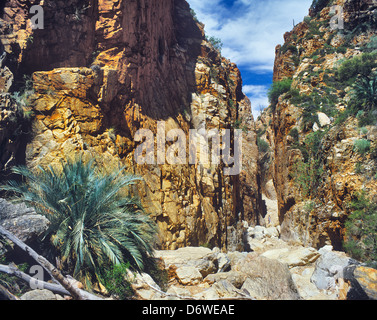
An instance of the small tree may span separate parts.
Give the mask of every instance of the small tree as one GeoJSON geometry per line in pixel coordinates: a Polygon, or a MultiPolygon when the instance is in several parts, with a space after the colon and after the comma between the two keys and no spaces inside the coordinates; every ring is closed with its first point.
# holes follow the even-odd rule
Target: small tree
{"type": "Polygon", "coordinates": [[[207,40],[214,48],[216,50],[221,53],[222,47],[223,49],[223,44],[221,39],[216,37],[210,36],[212,37],[207,38],[207,40]]]}
{"type": "Polygon", "coordinates": [[[273,110],[275,110],[279,98],[282,94],[286,93],[291,90],[292,80],[293,79],[287,78],[285,80],[279,81],[273,83],[268,92],[268,97],[273,110]]]}

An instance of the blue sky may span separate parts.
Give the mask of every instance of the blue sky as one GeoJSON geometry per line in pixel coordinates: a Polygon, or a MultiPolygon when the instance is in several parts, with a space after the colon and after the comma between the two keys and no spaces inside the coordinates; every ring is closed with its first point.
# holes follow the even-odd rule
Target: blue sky
{"type": "Polygon", "coordinates": [[[237,64],[241,71],[244,85],[243,91],[251,99],[254,117],[259,116],[259,106],[268,106],[267,91],[271,84],[276,45],[284,43],[283,36],[285,32],[293,30],[293,19],[297,25],[308,13],[312,0],[226,0],[187,0],[201,22],[205,23],[205,29],[208,36],[214,36],[220,38],[224,44],[222,52],[223,56],[237,64]]]}

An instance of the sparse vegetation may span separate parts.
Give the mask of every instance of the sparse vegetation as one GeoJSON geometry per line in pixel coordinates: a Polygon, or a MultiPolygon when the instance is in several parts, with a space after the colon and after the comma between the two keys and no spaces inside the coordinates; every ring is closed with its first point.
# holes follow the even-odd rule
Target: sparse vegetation
{"type": "Polygon", "coordinates": [[[303,198],[311,197],[314,196],[320,183],[321,177],[323,173],[323,168],[321,160],[319,156],[322,139],[326,132],[319,131],[308,134],[303,144],[299,145],[297,142],[295,146],[302,152],[303,159],[298,161],[295,165],[293,169],[293,177],[295,181],[300,187],[302,194],[303,198]]]}
{"type": "Polygon", "coordinates": [[[268,96],[272,109],[275,110],[278,100],[281,95],[290,91],[292,83],[292,79],[288,78],[285,79],[281,81],[274,82],[269,90],[268,95],[268,96]]]}
{"type": "Polygon", "coordinates": [[[293,128],[289,133],[289,135],[293,138],[295,142],[298,142],[299,140],[299,132],[297,128],[293,128]]]}
{"type": "Polygon", "coordinates": [[[113,265],[106,269],[102,270],[101,281],[108,292],[110,294],[121,300],[126,300],[130,298],[134,293],[130,283],[127,278],[127,273],[130,267],[129,263],[125,264],[113,265]]]}
{"type": "Polygon", "coordinates": [[[33,113],[29,106],[31,102],[30,99],[34,93],[32,77],[25,75],[23,77],[23,83],[21,87],[20,86],[20,91],[16,91],[11,94],[11,99],[15,104],[17,107],[17,109],[21,115],[23,119],[28,120],[32,119],[33,113]]]}
{"type": "Polygon", "coordinates": [[[310,8],[316,16],[319,12],[327,6],[329,5],[330,1],[331,0],[313,0],[312,4],[310,8]]]}
{"type": "Polygon", "coordinates": [[[267,142],[263,139],[259,137],[257,137],[257,141],[258,149],[260,153],[265,153],[269,151],[270,150],[270,146],[269,146],[268,142],[267,142]]]}
{"type": "Polygon", "coordinates": [[[362,191],[363,192],[356,193],[350,205],[350,209],[352,212],[345,224],[347,239],[345,242],[344,246],[348,254],[349,254],[354,258],[364,262],[377,261],[377,203],[369,199],[366,192],[362,191]]]}
{"type": "Polygon", "coordinates": [[[364,156],[370,151],[371,143],[369,140],[363,139],[358,139],[360,140],[356,140],[354,144],[354,151],[363,156],[364,156]]]}
{"type": "MultiPolygon", "coordinates": [[[[9,275],[4,273],[0,273],[0,285],[4,287],[8,290],[12,292],[16,292],[16,296],[20,296],[24,293],[28,291],[30,287],[29,286],[26,282],[20,279],[15,276],[9,275]]],[[[28,263],[25,263],[17,265],[17,268],[22,272],[26,272],[29,267],[28,263]]],[[[7,265],[11,262],[7,261],[7,260],[5,256],[1,256],[0,259],[0,264],[5,265],[7,265]]]]}
{"type": "Polygon", "coordinates": [[[210,37],[206,37],[206,40],[215,48],[213,49],[217,50],[220,54],[223,47],[223,44],[220,38],[219,38],[212,36],[210,37]]]}
{"type": "Polygon", "coordinates": [[[355,105],[358,109],[368,110],[375,109],[377,105],[377,74],[374,73],[369,76],[365,76],[361,75],[353,86],[353,97],[355,105]]]}
{"type": "Polygon", "coordinates": [[[368,78],[371,74],[373,69],[377,67],[377,51],[372,53],[366,53],[344,61],[340,66],[337,71],[337,77],[338,81],[345,84],[349,86],[353,84],[358,76],[361,75],[368,78]]]}

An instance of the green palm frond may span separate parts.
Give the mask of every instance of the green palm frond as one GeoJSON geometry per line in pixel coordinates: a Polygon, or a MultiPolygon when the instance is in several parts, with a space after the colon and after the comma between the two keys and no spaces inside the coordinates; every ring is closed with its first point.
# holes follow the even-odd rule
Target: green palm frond
{"type": "Polygon", "coordinates": [[[377,105],[377,74],[375,72],[370,76],[360,76],[353,86],[353,98],[360,102],[364,106],[368,109],[374,109],[377,105]]]}
{"type": "Polygon", "coordinates": [[[140,181],[139,177],[123,173],[125,168],[120,168],[109,173],[98,172],[93,159],[87,162],[81,157],[61,163],[61,170],[51,167],[44,168],[40,167],[34,172],[25,167],[15,167],[13,172],[23,177],[23,182],[10,181],[0,189],[17,194],[13,200],[23,202],[35,208],[37,212],[44,215],[50,223],[45,235],[60,253],[62,260],[73,273],[73,276],[78,278],[87,284],[89,279],[100,279],[101,265],[118,265],[128,262],[135,270],[142,271],[145,258],[152,255],[157,231],[155,223],[145,214],[139,199],[130,196],[125,192],[133,185],[140,181]]]}

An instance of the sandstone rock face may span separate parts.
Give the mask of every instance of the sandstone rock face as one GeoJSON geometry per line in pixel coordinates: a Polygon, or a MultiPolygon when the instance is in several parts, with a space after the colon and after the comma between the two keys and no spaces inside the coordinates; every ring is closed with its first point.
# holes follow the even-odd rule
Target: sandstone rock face
{"type": "MultiPolygon", "coordinates": [[[[94,157],[110,171],[112,166],[126,165],[128,171],[142,176],[145,180],[133,192],[141,197],[144,206],[156,221],[161,231],[161,248],[175,249],[192,245],[208,245],[226,247],[230,243],[239,249],[243,248],[242,237],[242,221],[246,221],[251,225],[259,224],[265,213],[263,209],[259,181],[258,151],[254,124],[249,101],[242,92],[242,81],[238,67],[220,55],[204,37],[203,25],[194,20],[185,0],[101,1],[91,0],[85,3],[74,1],[24,1],[10,0],[5,2],[0,39],[7,56],[5,64],[14,75],[14,84],[19,83],[25,73],[32,75],[34,94],[31,98],[34,117],[30,136],[24,157],[28,166],[59,164],[59,160],[82,153],[87,157],[94,157]],[[162,127],[166,133],[173,129],[181,129],[186,138],[186,155],[189,154],[189,129],[197,129],[196,139],[199,145],[205,145],[209,130],[243,129],[242,168],[237,176],[223,174],[228,164],[214,162],[189,164],[188,155],[184,164],[174,165],[157,163],[157,156],[153,164],[136,163],[134,155],[139,143],[134,140],[138,129],[149,129],[155,136],[162,127]],[[31,4],[41,4],[44,9],[46,27],[42,30],[31,30],[28,12],[31,4]],[[16,21],[13,30],[8,27],[16,21]]],[[[4,76],[1,83],[8,83],[8,78],[4,76]]]]}
{"type": "MultiPolygon", "coordinates": [[[[294,91],[281,96],[275,110],[266,110],[257,123],[257,128],[263,128],[265,134],[261,136],[270,144],[274,154],[268,167],[262,167],[262,176],[273,177],[277,197],[282,240],[299,241],[305,246],[318,249],[326,245],[331,245],[337,250],[343,250],[343,241],[345,237],[345,222],[350,212],[348,205],[357,191],[364,190],[372,197],[375,195],[376,181],[368,176],[373,167],[374,160],[370,157],[364,158],[354,152],[354,144],[357,139],[367,139],[372,138],[375,126],[368,126],[366,135],[360,134],[357,118],[351,117],[339,125],[333,120],[345,110],[349,104],[351,87],[332,90],[332,80],[336,81],[336,71],[342,61],[361,54],[361,48],[370,42],[372,33],[362,31],[358,36],[345,38],[330,28],[330,7],[325,7],[321,12],[313,13],[291,31],[285,34],[285,45],[277,47],[274,74],[274,81],[292,78],[292,87],[301,98],[312,98],[318,95],[319,100],[310,102],[312,109],[293,97],[294,91]],[[318,161],[311,177],[308,169],[305,177],[313,182],[305,190],[303,186],[304,175],[298,176],[300,167],[304,161],[307,165],[313,149],[310,142],[316,133],[321,145],[315,157],[318,161]],[[364,174],[359,173],[355,170],[360,162],[364,162],[363,168],[364,174]],[[272,118],[270,126],[266,126],[266,119],[272,118]],[[323,98],[333,99],[332,102],[321,100],[323,98]]],[[[374,3],[363,1],[336,1],[331,4],[343,6],[346,29],[350,32],[358,25],[365,23],[373,24],[374,3]]],[[[263,179],[262,190],[265,190],[268,179],[263,179]]]]}

